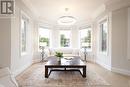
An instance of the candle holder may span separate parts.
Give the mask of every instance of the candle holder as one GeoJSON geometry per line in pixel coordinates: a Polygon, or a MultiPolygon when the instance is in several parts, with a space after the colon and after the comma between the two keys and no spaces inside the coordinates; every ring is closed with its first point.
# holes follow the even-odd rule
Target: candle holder
{"type": "Polygon", "coordinates": [[[84,49],[84,61],[88,62],[87,61],[86,57],[87,55],[87,53],[88,43],[84,42],[83,44],[82,42],[82,46],[84,49]]]}
{"type": "Polygon", "coordinates": [[[44,52],[45,48],[46,47],[41,47],[42,50],[41,55],[42,59],[41,62],[45,61],[44,60],[45,50],[44,52]]]}
{"type": "Polygon", "coordinates": [[[41,43],[40,46],[42,51],[41,52],[41,58],[42,56],[41,62],[45,61],[44,60],[45,54],[45,48],[47,45],[47,43],[43,42],[45,43],[41,43]]]}
{"type": "Polygon", "coordinates": [[[87,61],[86,57],[87,55],[87,47],[86,46],[82,48],[84,48],[84,60],[87,61]]]}

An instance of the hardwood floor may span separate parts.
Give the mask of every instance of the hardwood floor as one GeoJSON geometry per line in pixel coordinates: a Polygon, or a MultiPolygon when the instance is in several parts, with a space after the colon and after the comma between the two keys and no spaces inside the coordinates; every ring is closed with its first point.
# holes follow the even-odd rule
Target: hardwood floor
{"type": "Polygon", "coordinates": [[[95,72],[96,72],[104,78],[105,80],[111,84],[111,87],[130,87],[130,76],[127,76],[116,73],[110,71],[105,69],[99,65],[91,63],[88,63],[88,68],[94,71],[95,72]]]}
{"type": "Polygon", "coordinates": [[[53,72],[49,78],[47,79],[44,78],[44,71],[41,70],[44,70],[44,63],[38,63],[33,65],[22,73],[22,74],[17,77],[17,79],[20,84],[20,85],[24,85],[21,87],[52,87],[130,87],[130,76],[127,76],[111,72],[111,71],[105,69],[99,65],[97,64],[91,63],[87,63],[87,77],[86,79],[82,78],[82,76],[77,72],[65,72],[67,73],[61,72],[53,72]],[[106,84],[108,83],[111,85],[100,85],[102,84],[106,84]],[[92,85],[89,84],[92,83],[92,85]],[[31,83],[31,86],[30,85],[31,83]],[[99,85],[96,85],[97,84],[99,85]]]}

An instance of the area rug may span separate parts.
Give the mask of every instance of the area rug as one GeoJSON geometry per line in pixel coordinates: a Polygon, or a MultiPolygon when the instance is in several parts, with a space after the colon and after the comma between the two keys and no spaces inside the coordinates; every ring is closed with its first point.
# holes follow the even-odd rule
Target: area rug
{"type": "Polygon", "coordinates": [[[87,77],[85,78],[82,77],[80,73],[75,71],[71,72],[55,71],[54,71],[50,74],[49,78],[45,78],[44,75],[44,64],[42,63],[38,63],[33,65],[25,71],[16,78],[20,87],[110,87],[110,84],[107,82],[100,76],[96,73],[91,71],[88,69],[86,73],[87,73],[87,77]]]}

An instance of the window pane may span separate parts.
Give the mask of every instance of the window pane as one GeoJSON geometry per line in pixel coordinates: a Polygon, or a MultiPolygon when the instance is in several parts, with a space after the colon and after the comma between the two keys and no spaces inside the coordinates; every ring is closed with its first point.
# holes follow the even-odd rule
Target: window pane
{"type": "Polygon", "coordinates": [[[91,28],[88,28],[80,30],[80,44],[81,48],[85,46],[88,48],[86,49],[91,49],[91,28]]]}
{"type": "Polygon", "coordinates": [[[70,39],[71,31],[69,30],[61,30],[60,33],[60,46],[63,47],[70,47],[70,39]]]}
{"type": "Polygon", "coordinates": [[[39,30],[39,47],[43,46],[41,45],[50,46],[50,30],[45,28],[40,27],[39,30]]]}
{"type": "Polygon", "coordinates": [[[26,51],[26,33],[27,25],[27,21],[26,20],[22,18],[21,23],[21,51],[24,52],[26,51]]]}
{"type": "Polygon", "coordinates": [[[105,23],[101,24],[101,39],[102,37],[101,44],[101,51],[105,52],[106,50],[107,52],[107,22],[103,22],[105,23]]]}

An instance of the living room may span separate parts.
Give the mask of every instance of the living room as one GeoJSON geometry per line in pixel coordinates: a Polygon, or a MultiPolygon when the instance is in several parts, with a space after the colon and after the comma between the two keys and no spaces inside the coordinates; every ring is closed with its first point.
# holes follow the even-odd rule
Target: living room
{"type": "MultiPolygon", "coordinates": [[[[5,0],[0,1],[1,6],[0,23],[0,78],[0,87],[53,87],[51,86],[58,87],[113,87],[130,87],[130,0],[67,0],[10,0],[5,0]],[[67,63],[70,62],[69,64],[78,57],[84,65],[79,68],[83,68],[85,63],[86,70],[84,74],[84,69],[80,73],[76,71],[70,70],[68,72],[59,70],[59,72],[55,71],[51,72],[49,76],[48,75],[46,79],[45,70],[45,66],[49,68],[47,65],[50,57],[56,56],[56,52],[63,53],[61,61],[62,60],[66,59],[67,63]],[[12,5],[6,6],[8,10],[3,9],[2,4],[3,2],[3,6],[10,4],[12,5]],[[11,81],[9,80],[10,78],[15,80],[11,81]],[[9,6],[13,6],[12,8],[9,6]]],[[[66,62],[64,68],[66,71],[66,67],[75,68],[71,66],[65,66],[66,62]]]]}

